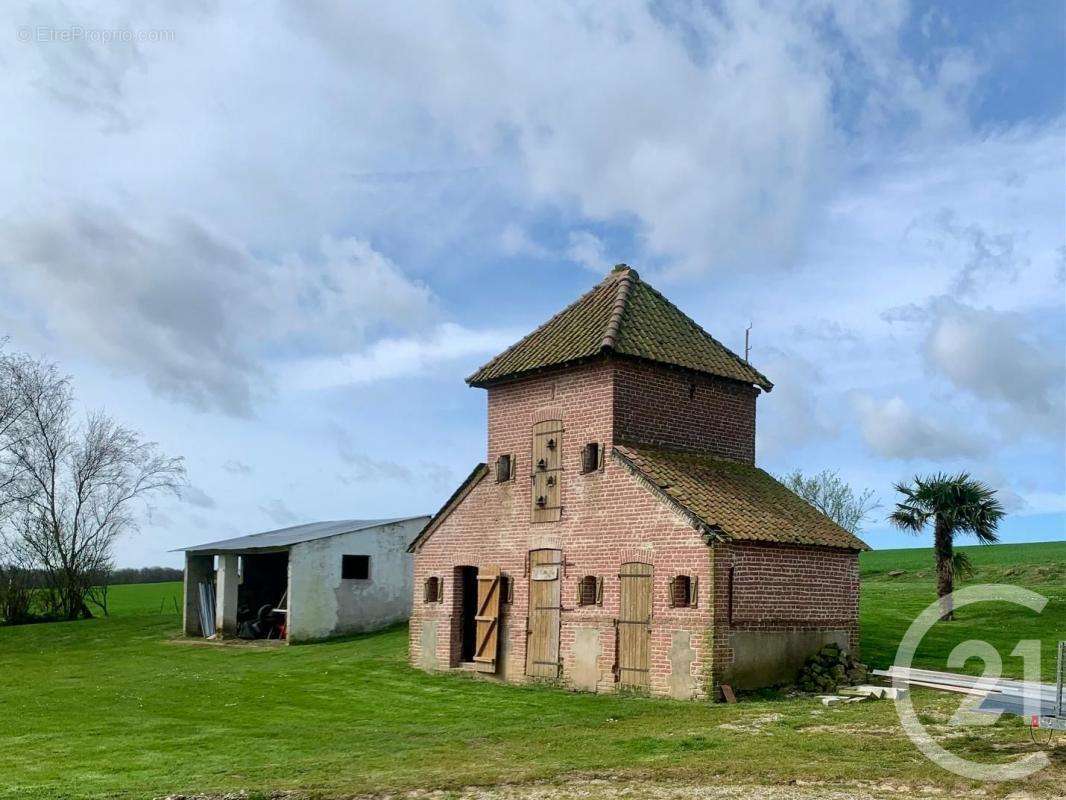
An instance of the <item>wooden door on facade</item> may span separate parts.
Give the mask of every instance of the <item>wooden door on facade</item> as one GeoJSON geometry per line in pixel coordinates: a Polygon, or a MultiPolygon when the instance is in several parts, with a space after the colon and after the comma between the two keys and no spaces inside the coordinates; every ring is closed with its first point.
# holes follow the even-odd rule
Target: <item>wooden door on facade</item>
{"type": "Polygon", "coordinates": [[[619,616],[616,622],[617,669],[619,683],[625,686],[646,687],[649,683],[653,567],[647,563],[631,562],[622,565],[620,575],[620,601],[619,616]]]}
{"type": "Polygon", "coordinates": [[[553,679],[559,676],[559,653],[561,590],[561,551],[554,549],[542,549],[529,552],[529,601],[527,633],[526,675],[553,679]]]}
{"type": "Polygon", "coordinates": [[[478,671],[485,672],[496,672],[499,646],[499,620],[501,600],[501,575],[499,566],[481,567],[477,576],[477,599],[475,651],[473,660],[478,671]]]}

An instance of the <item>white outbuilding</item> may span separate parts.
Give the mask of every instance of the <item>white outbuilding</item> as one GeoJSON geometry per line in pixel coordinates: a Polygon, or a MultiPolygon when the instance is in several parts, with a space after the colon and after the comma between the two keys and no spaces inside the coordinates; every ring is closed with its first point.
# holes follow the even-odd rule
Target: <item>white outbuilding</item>
{"type": "Polygon", "coordinates": [[[280,638],[291,642],[321,639],[351,633],[374,631],[410,618],[412,599],[413,561],[406,548],[430,519],[426,515],[396,519],[328,521],[306,524],[183,548],[185,555],[183,630],[186,635],[255,638],[280,638]]]}

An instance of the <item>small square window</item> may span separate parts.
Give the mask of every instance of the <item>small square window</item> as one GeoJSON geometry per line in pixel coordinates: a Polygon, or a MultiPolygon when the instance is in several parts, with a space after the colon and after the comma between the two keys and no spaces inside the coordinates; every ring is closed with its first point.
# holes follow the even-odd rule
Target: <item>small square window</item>
{"type": "Polygon", "coordinates": [[[342,579],[347,580],[365,580],[369,579],[370,563],[370,557],[366,555],[342,555],[342,579]]]}
{"type": "Polygon", "coordinates": [[[601,579],[595,576],[588,575],[581,578],[578,584],[578,605],[595,605],[602,604],[602,583],[601,579]]]}
{"type": "Polygon", "coordinates": [[[685,575],[678,575],[671,579],[669,588],[670,592],[670,606],[680,608],[695,607],[697,603],[697,578],[685,575]]]}

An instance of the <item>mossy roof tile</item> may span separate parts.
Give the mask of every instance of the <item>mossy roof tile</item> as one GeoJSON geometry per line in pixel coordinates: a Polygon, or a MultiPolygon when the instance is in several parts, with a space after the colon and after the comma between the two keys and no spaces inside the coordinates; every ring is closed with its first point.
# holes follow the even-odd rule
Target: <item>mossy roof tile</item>
{"type": "Polygon", "coordinates": [[[618,445],[614,451],[647,481],[682,505],[688,512],[708,526],[718,530],[724,539],[833,547],[856,550],[870,549],[863,541],[831,520],[764,471],[751,464],[713,457],[705,454],[676,452],[640,446],[618,445]]]}
{"type": "Polygon", "coordinates": [[[769,392],[772,382],[711,336],[663,296],[640,278],[636,271],[620,264],[601,283],[528,335],[490,361],[467,379],[471,385],[483,386],[530,371],[577,361],[604,353],[609,353],[657,362],[757,385],[769,392]]]}

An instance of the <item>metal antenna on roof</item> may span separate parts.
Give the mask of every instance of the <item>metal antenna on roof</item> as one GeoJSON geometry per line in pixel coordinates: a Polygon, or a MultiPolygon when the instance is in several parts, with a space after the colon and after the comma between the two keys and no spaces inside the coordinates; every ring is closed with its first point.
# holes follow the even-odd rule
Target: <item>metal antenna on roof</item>
{"type": "Polygon", "coordinates": [[[745,330],[745,335],[744,358],[745,363],[749,363],[749,357],[751,348],[750,343],[750,332],[753,326],[753,325],[750,321],[749,324],[745,330]]]}

